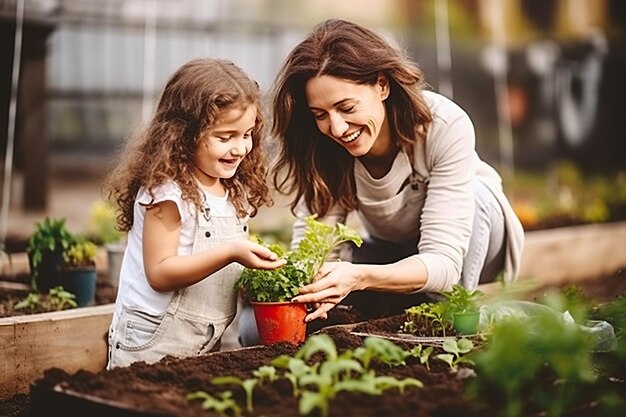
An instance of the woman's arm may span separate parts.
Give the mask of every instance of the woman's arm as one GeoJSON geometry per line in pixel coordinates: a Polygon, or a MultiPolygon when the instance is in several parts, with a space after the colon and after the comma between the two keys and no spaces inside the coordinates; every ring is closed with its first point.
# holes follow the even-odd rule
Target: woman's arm
{"type": "Polygon", "coordinates": [[[143,253],[144,267],[149,284],[154,290],[159,292],[172,291],[187,287],[198,282],[232,262],[237,262],[247,267],[262,269],[274,269],[284,265],[285,261],[277,258],[275,254],[267,248],[245,239],[229,242],[209,250],[189,255],[178,255],[178,250],[181,224],[178,209],[174,202],[168,200],[156,204],[146,211],[144,222],[143,237],[143,253]]]}

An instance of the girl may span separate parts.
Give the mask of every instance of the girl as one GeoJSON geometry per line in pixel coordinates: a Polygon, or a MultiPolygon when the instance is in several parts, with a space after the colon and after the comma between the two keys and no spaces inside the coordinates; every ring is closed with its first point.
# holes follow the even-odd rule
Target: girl
{"type": "Polygon", "coordinates": [[[265,157],[260,147],[263,125],[258,84],[231,62],[213,59],[196,59],[182,66],[167,82],[154,116],[144,132],[128,145],[106,184],[109,197],[119,206],[118,228],[128,232],[128,244],[121,269],[116,307],[109,333],[109,368],[128,365],[136,361],[155,362],[166,355],[185,356],[202,354],[219,348],[219,339],[236,314],[237,294],[232,287],[243,267],[273,269],[284,265],[271,251],[247,239],[247,221],[262,204],[271,204],[266,183],[265,157]]]}

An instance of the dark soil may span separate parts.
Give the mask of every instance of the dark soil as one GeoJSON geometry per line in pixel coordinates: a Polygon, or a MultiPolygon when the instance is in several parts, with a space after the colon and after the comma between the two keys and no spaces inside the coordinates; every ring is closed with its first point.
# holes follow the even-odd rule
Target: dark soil
{"type": "MultiPolygon", "coordinates": [[[[215,353],[207,356],[183,359],[167,358],[154,365],[139,363],[126,368],[100,372],[96,374],[83,371],[70,375],[58,369],[47,370],[44,378],[36,382],[30,398],[32,413],[25,406],[28,401],[23,395],[0,403],[0,415],[26,417],[49,416],[54,408],[55,415],[126,416],[152,415],[183,416],[218,415],[203,410],[197,401],[189,402],[184,398],[188,393],[200,390],[215,394],[224,390],[210,383],[210,379],[219,375],[230,375],[245,378],[251,377],[251,372],[280,354],[293,354],[299,347],[287,344],[268,346],[215,353]],[[62,393],[55,397],[49,395],[53,386],[62,393]],[[95,401],[77,401],[86,396],[94,397],[95,401]],[[104,409],[95,409],[94,404],[107,405],[104,409]],[[145,410],[143,414],[135,410],[145,410]]],[[[380,365],[374,366],[378,375],[390,375],[400,379],[410,377],[416,378],[424,383],[423,389],[410,388],[402,395],[396,388],[378,396],[341,392],[329,403],[331,416],[445,416],[496,416],[499,412],[493,406],[497,399],[485,398],[481,401],[466,398],[465,387],[474,378],[462,379],[442,361],[430,360],[430,370],[414,359],[408,359],[406,365],[394,368],[380,365]]],[[[254,416],[297,416],[298,405],[287,382],[280,380],[273,383],[266,383],[254,389],[254,416]]],[[[577,283],[583,294],[596,302],[607,302],[626,292],[626,273],[621,270],[611,276],[577,283]]],[[[351,349],[361,344],[361,338],[353,335],[344,328],[334,326],[320,330],[331,335],[339,349],[351,349]]],[[[593,392],[577,408],[564,413],[568,417],[599,417],[598,411],[593,405],[593,392]]],[[[396,317],[369,321],[367,331],[393,332],[400,319],[396,317]]],[[[624,398],[625,392],[623,375],[616,377],[612,375],[611,381],[606,374],[602,380],[610,384],[624,398]]],[[[334,324],[350,320],[354,312],[337,310],[337,316],[331,316],[328,322],[334,324]]],[[[245,406],[245,397],[241,390],[233,389],[238,404],[245,406]]],[[[530,297],[541,298],[545,290],[538,290],[530,297]]],[[[545,383],[549,387],[556,382],[548,379],[545,383]]]]}

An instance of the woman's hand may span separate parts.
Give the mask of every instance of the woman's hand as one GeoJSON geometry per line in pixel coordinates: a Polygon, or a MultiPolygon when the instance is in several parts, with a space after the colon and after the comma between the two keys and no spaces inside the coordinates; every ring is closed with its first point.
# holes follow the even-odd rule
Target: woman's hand
{"type": "Polygon", "coordinates": [[[248,240],[239,240],[232,243],[233,247],[234,260],[244,266],[250,268],[272,270],[283,266],[286,264],[286,260],[280,258],[273,252],[264,246],[248,240]]]}
{"type": "Polygon", "coordinates": [[[311,313],[306,316],[305,321],[309,322],[317,318],[327,319],[327,312],[347,296],[352,291],[361,289],[360,285],[362,277],[360,268],[352,263],[338,261],[340,262],[328,262],[324,264],[313,278],[312,283],[300,288],[299,295],[292,299],[293,302],[312,303],[316,309],[311,313]]]}

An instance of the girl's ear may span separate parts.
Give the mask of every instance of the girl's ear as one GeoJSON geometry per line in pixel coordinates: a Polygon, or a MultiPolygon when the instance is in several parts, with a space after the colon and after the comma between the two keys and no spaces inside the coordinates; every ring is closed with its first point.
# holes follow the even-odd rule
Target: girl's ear
{"type": "Polygon", "coordinates": [[[378,87],[380,88],[381,100],[383,101],[387,99],[389,95],[389,82],[386,76],[381,73],[378,77],[377,82],[378,87]]]}

